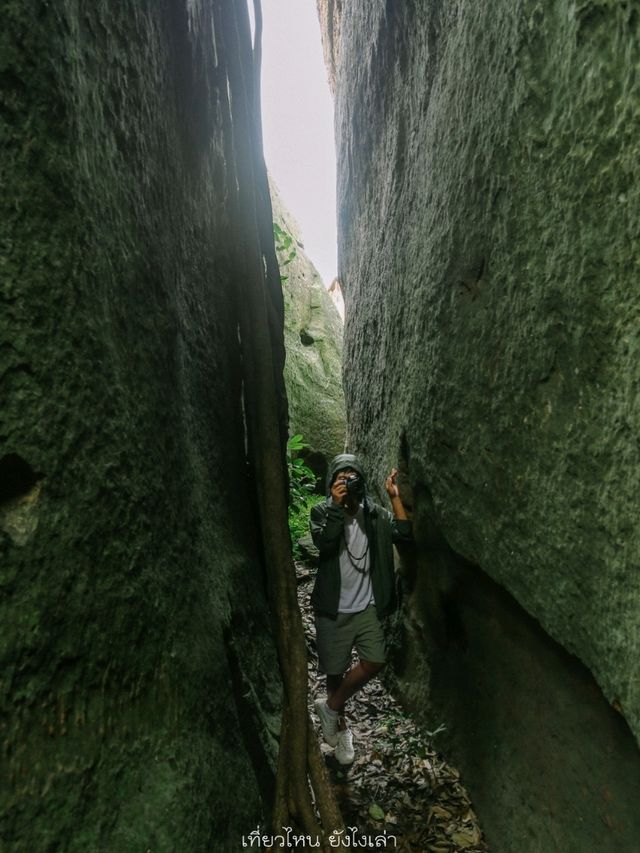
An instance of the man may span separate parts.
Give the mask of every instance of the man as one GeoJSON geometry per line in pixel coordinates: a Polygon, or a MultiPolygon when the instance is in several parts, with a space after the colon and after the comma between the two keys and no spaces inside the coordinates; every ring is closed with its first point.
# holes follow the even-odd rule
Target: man
{"type": "Polygon", "coordinates": [[[314,611],[320,671],[326,674],[327,698],[316,701],[315,708],[320,720],[325,741],[335,748],[335,755],[340,764],[349,764],[354,760],[353,737],[343,718],[345,702],[380,671],[385,662],[385,644],[380,618],[386,616],[395,606],[395,581],[392,542],[411,540],[411,526],[399,496],[396,468],[392,470],[385,483],[394,514],[373,502],[367,494],[363,468],[356,456],[342,453],[331,462],[327,477],[327,499],[311,508],[310,527],[313,540],[320,553],[318,570],[311,600],[314,611]],[[358,663],[348,670],[354,646],[359,658],[358,663]]]}

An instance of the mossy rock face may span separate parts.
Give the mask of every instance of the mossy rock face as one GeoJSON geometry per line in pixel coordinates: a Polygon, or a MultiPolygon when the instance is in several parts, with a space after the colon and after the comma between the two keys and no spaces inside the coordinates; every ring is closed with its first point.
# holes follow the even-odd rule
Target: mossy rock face
{"type": "Polygon", "coordinates": [[[0,36],[3,168],[0,225],[0,579],[2,760],[0,774],[0,848],[13,851],[232,851],[265,814],[278,728],[279,684],[267,612],[253,498],[244,473],[242,363],[238,342],[237,269],[251,242],[240,246],[233,211],[222,212],[236,184],[227,89],[226,50],[237,55],[237,44],[224,43],[233,11],[226,3],[188,4],[169,0],[39,4],[17,1],[5,5],[0,36]]]}
{"type": "Polygon", "coordinates": [[[413,643],[410,692],[417,706],[445,709],[455,727],[455,748],[495,850],[631,850],[640,827],[629,804],[640,799],[638,738],[640,734],[640,528],[637,523],[640,470],[638,235],[640,231],[640,15],[628,3],[586,2],[367,3],[319,0],[329,21],[331,9],[341,8],[341,32],[325,34],[334,57],[337,44],[336,94],[341,277],[346,301],[344,376],[350,448],[362,455],[376,480],[399,458],[413,487],[422,575],[407,614],[413,643]],[[496,687],[518,657],[515,628],[500,638],[498,626],[535,620],[542,634],[525,640],[532,656],[530,678],[514,680],[511,708],[537,707],[539,716],[492,712],[491,699],[506,701],[508,691],[496,687]],[[584,691],[555,692],[555,686],[573,684],[572,654],[591,680],[593,714],[579,723],[570,702],[583,702],[584,691]],[[557,756],[537,773],[517,758],[530,738],[539,745],[539,755],[557,756]],[[508,617],[491,619],[490,581],[509,593],[508,617]],[[470,688],[464,691],[460,669],[433,675],[442,655],[455,653],[470,688]],[[544,668],[544,637],[566,652],[544,668]],[[626,740],[608,740],[611,719],[626,727],[626,740]],[[615,796],[606,780],[617,779],[615,796]]]}
{"type": "Polygon", "coordinates": [[[273,182],[270,183],[274,221],[284,232],[293,238],[291,249],[279,252],[285,307],[285,345],[286,349],[285,378],[289,407],[289,431],[291,435],[301,434],[310,446],[308,463],[320,474],[326,461],[344,450],[346,424],[341,372],[342,344],[342,320],[316,269],[305,253],[299,227],[284,205],[273,182]],[[292,251],[296,252],[293,259],[285,264],[292,251]]]}

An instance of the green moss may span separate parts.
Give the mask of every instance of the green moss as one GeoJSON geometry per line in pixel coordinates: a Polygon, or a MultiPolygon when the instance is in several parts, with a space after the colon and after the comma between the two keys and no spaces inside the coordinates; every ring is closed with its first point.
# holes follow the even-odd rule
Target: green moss
{"type": "Polygon", "coordinates": [[[285,309],[285,345],[287,355],[284,372],[289,406],[290,434],[302,433],[312,450],[330,459],[344,450],[346,426],[341,372],[342,346],[342,321],[317,271],[304,252],[298,228],[272,184],[271,189],[275,222],[283,232],[292,236],[296,256],[290,259],[291,249],[287,248],[278,254],[282,268],[285,309]]]}

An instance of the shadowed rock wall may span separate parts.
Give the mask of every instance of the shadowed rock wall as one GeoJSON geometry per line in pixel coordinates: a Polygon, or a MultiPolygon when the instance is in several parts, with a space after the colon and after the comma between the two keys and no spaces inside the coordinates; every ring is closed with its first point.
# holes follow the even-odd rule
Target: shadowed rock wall
{"type": "Polygon", "coordinates": [[[336,79],[336,129],[339,152],[339,271],[346,299],[344,378],[351,450],[362,453],[377,482],[399,456],[412,489],[418,547],[406,613],[404,648],[399,657],[405,693],[432,723],[449,723],[449,744],[466,775],[494,850],[626,850],[638,832],[640,701],[640,536],[638,532],[639,459],[637,242],[640,213],[638,179],[640,19],[633,5],[596,2],[395,3],[378,1],[343,4],[340,34],[331,33],[329,54],[339,45],[336,79]]]}
{"type": "MultiPolygon", "coordinates": [[[[271,214],[237,207],[237,189],[253,183],[234,146],[234,132],[246,145],[248,136],[236,122],[252,73],[248,22],[242,3],[96,2],[89,5],[66,0],[56,4],[17,2],[5,6],[0,44],[0,108],[3,154],[0,247],[0,623],[2,632],[0,698],[0,846],[10,851],[202,851],[239,849],[241,832],[253,829],[269,799],[280,690],[269,628],[252,482],[248,476],[241,397],[243,374],[238,328],[249,256],[262,266],[255,225],[271,233],[271,214]]],[[[282,326],[282,306],[275,301],[272,314],[282,326]]],[[[282,338],[274,356],[282,368],[282,338]]]]}

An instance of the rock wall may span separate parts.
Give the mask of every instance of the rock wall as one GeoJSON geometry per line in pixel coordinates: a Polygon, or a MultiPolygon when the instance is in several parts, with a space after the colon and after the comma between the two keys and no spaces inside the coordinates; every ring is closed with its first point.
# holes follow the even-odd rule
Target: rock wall
{"type": "MultiPolygon", "coordinates": [[[[238,191],[255,186],[238,146],[250,144],[244,127],[237,126],[252,76],[249,25],[243,4],[127,0],[86,4],[66,0],[56,3],[5,3],[0,44],[0,111],[3,145],[0,247],[0,621],[2,632],[0,699],[0,847],[13,851],[203,851],[240,849],[240,833],[254,828],[270,799],[281,690],[268,619],[253,484],[248,472],[242,407],[243,363],[238,331],[249,256],[262,269],[257,229],[271,233],[271,211],[238,207],[238,191]]],[[[256,187],[267,182],[255,147],[256,187]]],[[[283,320],[276,295],[271,308],[275,326],[283,320]]],[[[275,362],[282,368],[282,339],[274,341],[275,362]]]]}
{"type": "MultiPolygon", "coordinates": [[[[637,274],[640,116],[638,78],[640,16],[630,4],[596,2],[395,3],[361,1],[343,5],[339,37],[331,33],[329,54],[337,42],[336,131],[339,154],[339,273],[346,299],[344,378],[350,450],[361,453],[378,481],[398,457],[405,472],[405,494],[415,510],[417,549],[406,575],[410,591],[397,663],[404,695],[430,724],[447,723],[446,742],[464,771],[494,851],[571,851],[632,849],[638,836],[640,780],[640,536],[637,521],[640,474],[638,384],[640,380],[637,274]]],[[[325,21],[333,0],[319,0],[325,21]]]]}
{"type": "Polygon", "coordinates": [[[294,240],[291,248],[279,250],[285,311],[285,337],[286,359],[284,372],[287,391],[290,435],[301,434],[310,446],[307,459],[317,473],[324,478],[328,460],[344,450],[346,423],[341,371],[342,347],[342,320],[318,272],[306,254],[299,226],[284,204],[272,180],[270,184],[274,222],[294,240]]]}
{"type": "Polygon", "coordinates": [[[342,0],[316,0],[316,4],[321,28],[324,59],[328,74],[328,80],[331,89],[335,94],[337,70],[340,52],[340,40],[342,9],[342,0]]]}

